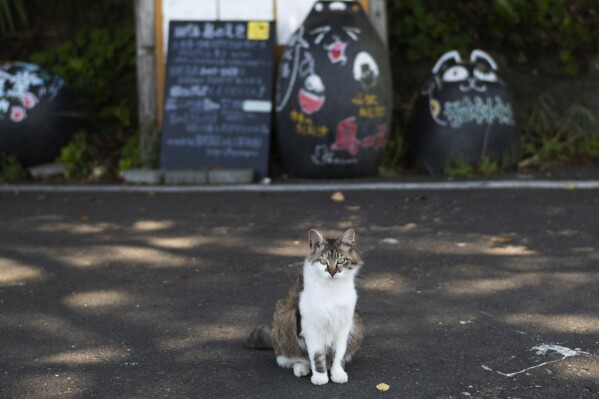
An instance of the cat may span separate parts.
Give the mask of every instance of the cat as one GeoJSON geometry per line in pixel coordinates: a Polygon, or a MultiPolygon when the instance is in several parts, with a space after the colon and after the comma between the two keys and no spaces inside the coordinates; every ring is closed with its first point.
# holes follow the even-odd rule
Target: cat
{"type": "Polygon", "coordinates": [[[336,383],[346,383],[349,379],[344,367],[360,347],[363,337],[363,324],[355,309],[357,298],[355,286],[355,276],[364,263],[354,248],[355,233],[353,229],[348,230],[337,239],[326,239],[318,230],[311,229],[309,233],[310,252],[304,260],[303,273],[298,277],[285,298],[278,301],[271,325],[261,325],[252,332],[246,343],[248,347],[258,349],[274,349],[278,365],[284,368],[291,368],[297,377],[307,376],[311,372],[311,382],[316,385],[326,384],[330,380],[326,370],[330,370],[330,379],[336,383]]]}

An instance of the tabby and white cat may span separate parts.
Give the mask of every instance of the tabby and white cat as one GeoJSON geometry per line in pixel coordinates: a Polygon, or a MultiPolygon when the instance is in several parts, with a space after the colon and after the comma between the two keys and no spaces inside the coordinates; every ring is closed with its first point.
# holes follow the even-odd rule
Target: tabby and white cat
{"type": "Polygon", "coordinates": [[[278,365],[284,368],[292,368],[297,377],[307,376],[312,371],[311,382],[316,385],[326,384],[329,380],[327,370],[330,370],[330,379],[336,383],[344,383],[349,380],[344,368],[358,349],[363,338],[363,328],[361,320],[355,310],[357,295],[353,280],[363,263],[354,248],[355,234],[354,229],[349,229],[339,239],[326,239],[319,231],[309,230],[310,251],[304,262],[303,271],[289,291],[287,297],[277,302],[271,326],[262,325],[255,329],[247,340],[247,347],[259,349],[274,349],[278,365]]]}

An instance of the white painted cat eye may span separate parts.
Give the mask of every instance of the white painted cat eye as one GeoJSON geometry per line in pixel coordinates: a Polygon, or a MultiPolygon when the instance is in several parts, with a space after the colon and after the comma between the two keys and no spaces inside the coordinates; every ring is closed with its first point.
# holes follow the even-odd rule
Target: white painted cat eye
{"type": "Polygon", "coordinates": [[[459,65],[457,65],[452,67],[445,71],[442,77],[442,81],[451,82],[463,81],[469,78],[469,73],[468,69],[459,65]]]}

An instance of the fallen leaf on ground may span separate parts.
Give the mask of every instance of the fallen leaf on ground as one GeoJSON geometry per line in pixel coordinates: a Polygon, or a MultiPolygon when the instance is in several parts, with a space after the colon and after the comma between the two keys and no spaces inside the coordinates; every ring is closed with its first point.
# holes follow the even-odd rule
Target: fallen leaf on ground
{"type": "Polygon", "coordinates": [[[350,211],[359,211],[361,208],[361,206],[347,206],[346,209],[350,211]]]}
{"type": "Polygon", "coordinates": [[[508,237],[504,237],[494,236],[490,238],[491,242],[496,243],[503,243],[512,241],[512,239],[508,237]]]}
{"type": "Polygon", "coordinates": [[[78,217],[79,221],[83,222],[87,222],[89,221],[89,217],[86,215],[81,215],[78,217]]]}
{"type": "Polygon", "coordinates": [[[408,204],[411,203],[420,202],[426,200],[426,196],[424,196],[420,195],[422,196],[408,197],[404,197],[404,203],[408,204]]]}
{"type": "Polygon", "coordinates": [[[345,197],[343,193],[339,191],[338,191],[334,193],[330,197],[332,201],[339,202],[343,202],[345,199],[345,197]]]}
{"type": "Polygon", "coordinates": [[[378,390],[384,392],[390,389],[390,386],[387,384],[383,383],[379,383],[376,387],[378,390]]]}

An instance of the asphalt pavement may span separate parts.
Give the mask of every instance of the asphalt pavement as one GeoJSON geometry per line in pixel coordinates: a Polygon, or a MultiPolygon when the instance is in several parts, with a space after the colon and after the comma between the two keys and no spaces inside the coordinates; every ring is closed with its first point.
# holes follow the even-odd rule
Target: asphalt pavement
{"type": "Polygon", "coordinates": [[[599,190],[566,187],[559,189],[386,190],[346,191],[343,201],[332,201],[330,191],[309,192],[105,193],[0,192],[0,398],[443,398],[599,399],[599,190]],[[308,250],[307,235],[311,227],[333,235],[354,227],[357,247],[366,263],[360,275],[358,307],[366,328],[364,344],[348,367],[349,383],[317,386],[277,366],[272,352],[246,349],[243,342],[254,327],[270,320],[276,300],[285,295],[308,250]],[[381,382],[390,386],[385,393],[376,388],[381,382]]]}

